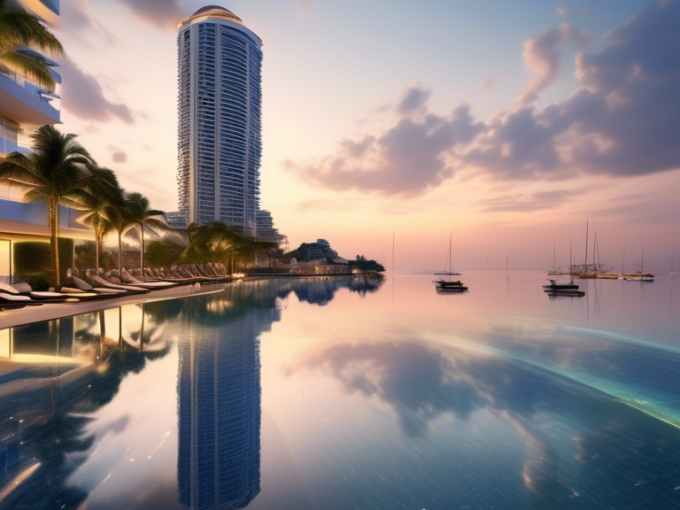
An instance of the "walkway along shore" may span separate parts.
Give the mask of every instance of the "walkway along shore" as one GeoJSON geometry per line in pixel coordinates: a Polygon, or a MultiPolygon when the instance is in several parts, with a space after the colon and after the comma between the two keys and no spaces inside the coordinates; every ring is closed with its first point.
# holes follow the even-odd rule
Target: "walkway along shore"
{"type": "Polygon", "coordinates": [[[128,295],[117,298],[76,303],[48,303],[35,307],[30,306],[20,309],[0,312],[0,330],[12,327],[58,319],[115,308],[126,304],[145,303],[219,292],[223,291],[225,287],[239,280],[214,284],[203,284],[199,287],[192,285],[188,285],[166,289],[155,290],[147,294],[128,295]]]}

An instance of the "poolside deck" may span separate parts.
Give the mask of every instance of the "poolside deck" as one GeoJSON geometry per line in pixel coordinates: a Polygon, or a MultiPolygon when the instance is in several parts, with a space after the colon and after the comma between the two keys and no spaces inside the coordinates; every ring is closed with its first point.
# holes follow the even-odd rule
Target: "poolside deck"
{"type": "Polygon", "coordinates": [[[165,289],[155,290],[146,294],[124,295],[124,296],[107,299],[76,303],[47,303],[37,307],[27,307],[15,310],[7,310],[0,312],[0,330],[11,327],[61,318],[113,308],[126,304],[157,301],[192,295],[206,294],[220,291],[233,282],[215,283],[216,284],[187,285],[165,289]]]}

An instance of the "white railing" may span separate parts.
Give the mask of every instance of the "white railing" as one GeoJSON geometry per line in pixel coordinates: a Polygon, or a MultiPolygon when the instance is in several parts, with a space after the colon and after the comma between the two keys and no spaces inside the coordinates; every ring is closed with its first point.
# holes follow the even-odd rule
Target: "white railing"
{"type": "Polygon", "coordinates": [[[60,110],[60,97],[55,94],[53,95],[46,90],[17,75],[1,71],[0,70],[0,75],[12,81],[26,90],[46,104],[58,111],[60,110]]]}

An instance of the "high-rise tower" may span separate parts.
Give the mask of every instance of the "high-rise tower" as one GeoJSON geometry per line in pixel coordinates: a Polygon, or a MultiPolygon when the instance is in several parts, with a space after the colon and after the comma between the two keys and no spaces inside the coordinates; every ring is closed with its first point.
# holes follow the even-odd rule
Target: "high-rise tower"
{"type": "Polygon", "coordinates": [[[178,42],[179,93],[178,98],[179,119],[178,160],[179,208],[189,223],[204,223],[219,221],[242,228],[247,234],[256,235],[256,212],[259,206],[259,173],[262,149],[261,134],[261,88],[262,40],[243,24],[242,20],[225,8],[217,6],[206,6],[197,11],[179,25],[178,42]]]}

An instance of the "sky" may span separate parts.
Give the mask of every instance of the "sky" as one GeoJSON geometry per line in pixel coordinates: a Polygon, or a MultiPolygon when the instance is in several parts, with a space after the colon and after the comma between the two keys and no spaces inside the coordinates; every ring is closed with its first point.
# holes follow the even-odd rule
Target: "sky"
{"type": "MultiPolygon", "coordinates": [[[[232,11],[264,40],[262,202],[292,247],[324,237],[345,258],[361,254],[392,264],[392,241],[394,235],[396,269],[443,268],[452,234],[454,267],[468,269],[522,269],[545,269],[552,265],[554,242],[559,264],[568,266],[570,245],[575,261],[583,263],[587,220],[590,224],[590,251],[597,232],[600,258],[618,270],[634,270],[644,254],[645,269],[669,271],[673,246],[677,246],[676,266],[680,267],[680,73],[680,0],[646,1],[512,1],[426,0],[396,2],[388,0],[234,0],[216,2],[232,11]]],[[[100,165],[115,169],[125,189],[146,193],[154,207],[169,211],[177,209],[177,70],[176,25],[206,3],[192,0],[63,0],[61,22],[55,29],[66,50],[62,63],[62,129],[76,134],[100,165]]]]}

